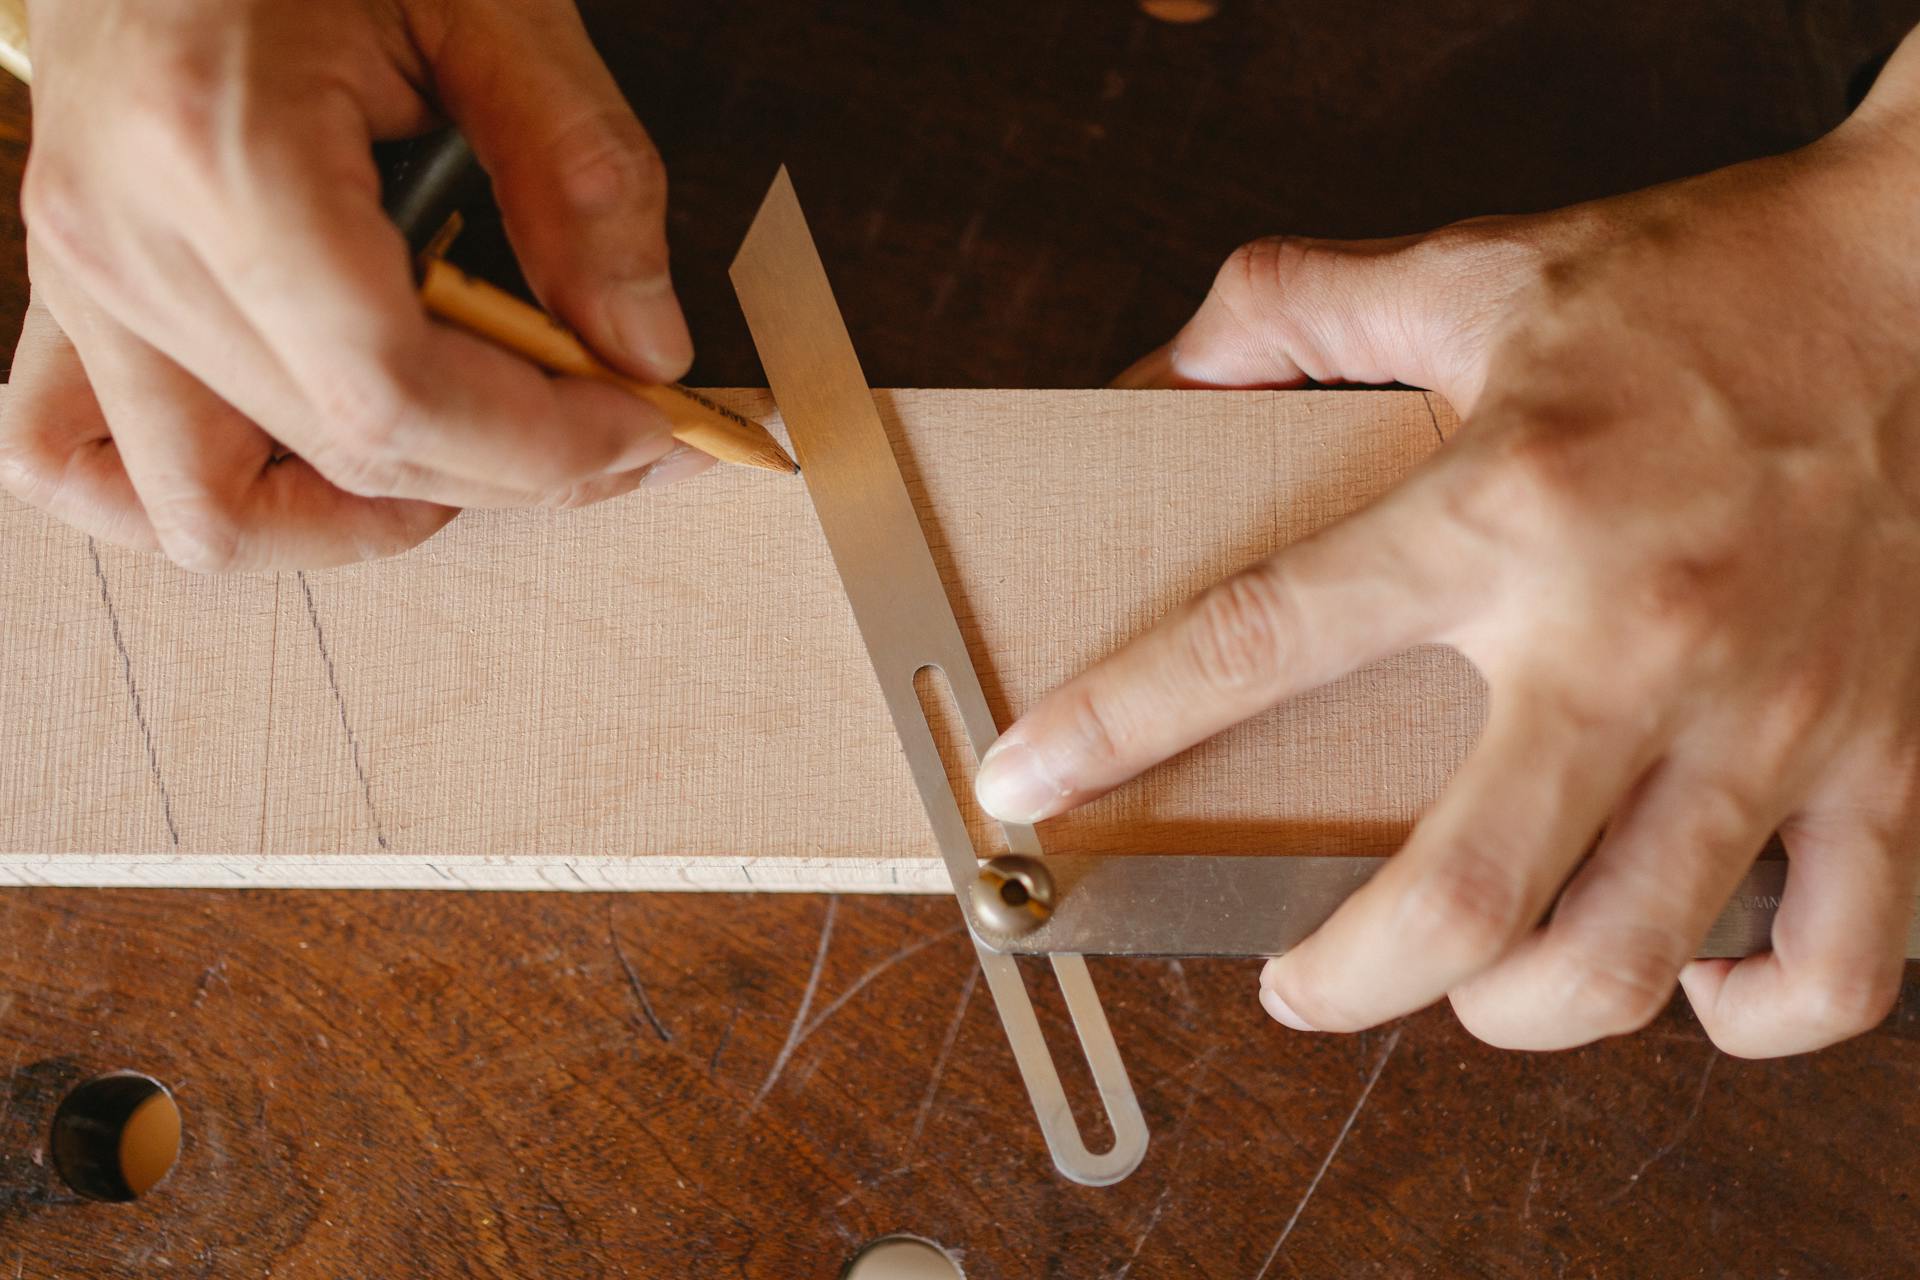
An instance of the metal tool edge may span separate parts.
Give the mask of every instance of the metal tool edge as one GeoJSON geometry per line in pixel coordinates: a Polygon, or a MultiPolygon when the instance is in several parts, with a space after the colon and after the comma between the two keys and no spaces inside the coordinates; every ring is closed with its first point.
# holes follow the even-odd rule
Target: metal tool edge
{"type": "MultiPolygon", "coordinates": [[[[983,752],[998,732],[918,517],[784,166],[777,175],[729,271],[776,402],[781,407],[813,503],[963,913],[976,935],[976,951],[1052,1159],[1063,1175],[1089,1185],[1108,1185],[1126,1178],[1144,1158],[1150,1135],[1083,957],[1055,952],[1050,961],[1112,1131],[1112,1145],[1098,1153],[1085,1145],[1015,957],[977,946],[978,924],[970,896],[979,861],[914,681],[929,666],[943,672],[975,755],[983,752]]],[[[1031,856],[1041,851],[1032,827],[1002,824],[1009,849],[1031,856]]]]}
{"type": "MultiPolygon", "coordinates": [[[[1282,954],[1301,943],[1390,859],[1378,856],[1180,855],[1053,855],[1043,859],[1054,885],[1052,912],[1042,924],[1018,938],[980,930],[982,944],[1013,955],[1067,952],[1092,955],[1267,956],[1282,954]]],[[[1762,860],[1744,876],[1703,941],[1697,955],[1704,958],[1740,957],[1768,950],[1775,916],[1787,887],[1791,861],[1762,860]]],[[[1920,960],[1920,904],[1908,929],[1906,956],[1920,960]]]]}

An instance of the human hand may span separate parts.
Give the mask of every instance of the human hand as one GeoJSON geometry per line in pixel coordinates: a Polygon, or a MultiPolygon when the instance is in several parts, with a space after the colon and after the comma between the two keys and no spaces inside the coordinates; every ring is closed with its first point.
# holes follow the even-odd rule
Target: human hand
{"type": "Polygon", "coordinates": [[[24,499],[105,540],[159,549],[189,569],[225,570],[317,567],[395,553],[430,536],[464,506],[579,504],[697,472],[712,460],[676,445],[659,411],[604,384],[548,376],[490,343],[428,320],[415,294],[405,242],[383,214],[370,143],[425,131],[442,111],[462,127],[491,176],[515,249],[537,294],[599,353],[635,376],[668,381],[686,371],[693,351],[668,275],[662,162],[592,48],[569,0],[410,0],[316,5],[298,0],[108,0],[33,6],[35,137],[23,193],[34,293],[0,414],[0,482],[24,499]]]}
{"type": "Polygon", "coordinates": [[[1920,867],[1920,107],[1920,38],[1911,39],[1848,125],[1801,152],[1550,215],[1482,220],[1388,243],[1262,241],[1235,255],[1181,335],[1130,374],[1133,385],[1241,387],[1395,380],[1442,391],[1465,419],[1458,437],[1374,506],[1211,589],[1035,706],[986,755],[977,782],[983,807],[1007,820],[1038,821],[1086,801],[1242,718],[1417,642],[1450,643],[1489,683],[1489,715],[1477,747],[1395,857],[1304,944],[1264,969],[1262,1004],[1296,1029],[1359,1030],[1448,997],[1469,1031],[1501,1047],[1560,1049],[1642,1026],[1681,983],[1711,1038],[1729,1053],[1758,1057],[1811,1050],[1874,1025],[1895,1001],[1920,867]],[[1736,962],[1691,960],[1739,880],[1776,829],[1791,859],[1769,953],[1736,962]]]}

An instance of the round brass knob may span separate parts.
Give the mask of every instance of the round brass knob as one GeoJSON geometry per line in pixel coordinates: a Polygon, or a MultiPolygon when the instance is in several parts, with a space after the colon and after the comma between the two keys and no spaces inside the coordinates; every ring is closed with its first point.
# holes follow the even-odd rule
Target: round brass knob
{"type": "Polygon", "coordinates": [[[973,890],[973,900],[978,918],[987,929],[1008,936],[1024,936],[1045,922],[1052,910],[1054,886],[1050,873],[1038,859],[1022,855],[1003,855],[983,864],[973,890]]]}

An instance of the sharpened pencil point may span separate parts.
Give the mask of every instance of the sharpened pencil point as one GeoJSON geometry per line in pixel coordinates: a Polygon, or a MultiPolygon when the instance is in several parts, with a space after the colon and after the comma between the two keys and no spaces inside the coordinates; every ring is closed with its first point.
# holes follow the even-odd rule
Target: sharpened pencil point
{"type": "Polygon", "coordinates": [[[648,384],[619,372],[595,357],[579,338],[544,312],[483,281],[476,280],[437,257],[422,264],[421,297],[428,312],[517,353],[555,374],[591,378],[617,386],[653,404],[668,417],[674,437],[721,461],[792,474],[798,466],[763,425],[679,384],[648,384]]]}

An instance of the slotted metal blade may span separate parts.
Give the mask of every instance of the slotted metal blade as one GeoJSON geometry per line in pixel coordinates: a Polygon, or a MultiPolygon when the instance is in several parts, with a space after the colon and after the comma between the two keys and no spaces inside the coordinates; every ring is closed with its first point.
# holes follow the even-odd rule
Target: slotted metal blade
{"type": "MultiPolygon", "coordinates": [[[[776,178],[729,272],[752,335],[961,906],[976,934],[976,949],[1055,1164],[1068,1178],[1097,1186],[1119,1181],[1139,1165],[1149,1140],[1146,1125],[1082,956],[1054,953],[1051,961],[1115,1137],[1105,1153],[1090,1153],[1075,1122],[1015,959],[982,946],[969,897],[980,863],[914,684],[917,673],[931,666],[944,674],[977,759],[998,733],[927,542],[784,167],[776,178]]],[[[1040,846],[1030,826],[1003,825],[1008,850],[1037,856],[1040,846]]]]}

